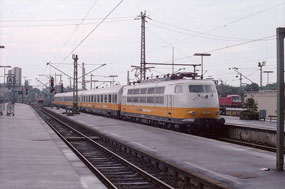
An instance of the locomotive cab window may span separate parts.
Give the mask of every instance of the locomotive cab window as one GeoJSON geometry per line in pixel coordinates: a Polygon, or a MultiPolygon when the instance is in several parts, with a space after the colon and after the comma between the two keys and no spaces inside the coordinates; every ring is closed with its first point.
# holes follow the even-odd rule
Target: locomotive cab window
{"type": "Polygon", "coordinates": [[[214,86],[210,85],[189,85],[189,92],[192,93],[210,93],[214,92],[214,86]]]}

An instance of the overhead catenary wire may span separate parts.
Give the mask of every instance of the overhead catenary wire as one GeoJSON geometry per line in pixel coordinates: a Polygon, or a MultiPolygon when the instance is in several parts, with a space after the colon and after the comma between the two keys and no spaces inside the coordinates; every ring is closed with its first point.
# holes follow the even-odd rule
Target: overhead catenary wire
{"type": "MultiPolygon", "coordinates": [[[[226,49],[234,47],[243,45],[256,42],[266,40],[271,40],[275,39],[276,36],[274,35],[270,35],[272,36],[269,36],[261,38],[251,40],[244,42],[239,43],[225,46],[218,48],[202,52],[205,53],[210,53],[226,49]]],[[[174,59],[176,60],[180,60],[192,57],[194,57],[194,55],[189,55],[191,56],[187,56],[174,59]]]]}
{"type": "Polygon", "coordinates": [[[70,53],[68,53],[68,55],[63,59],[63,63],[79,46],[96,30],[111,14],[119,7],[119,5],[125,0],[120,0],[120,2],[105,16],[91,31],[77,44],[79,45],[74,46],[76,47],[72,49],[70,53]]]}
{"type": "MultiPolygon", "coordinates": [[[[83,19],[81,18],[63,18],[61,19],[31,19],[15,20],[0,20],[0,22],[9,22],[7,23],[12,22],[55,22],[64,21],[62,22],[66,21],[70,22],[71,21],[80,21],[83,19]]],[[[107,18],[108,20],[121,19],[133,19],[134,16],[126,17],[128,16],[123,17],[124,16],[120,17],[111,17],[107,18]]],[[[99,17],[95,18],[85,18],[85,20],[99,20],[103,19],[102,17],[99,17]]]]}
{"type": "MultiPolygon", "coordinates": [[[[170,28],[166,27],[151,23],[147,23],[150,25],[154,25],[153,26],[157,27],[174,32],[186,35],[195,36],[195,34],[200,34],[201,32],[188,29],[176,26],[159,21],[155,20],[152,20],[155,22],[178,29],[190,32],[192,32],[192,34],[183,32],[170,28]]],[[[218,35],[210,34],[202,34],[205,36],[199,36],[199,35],[196,37],[202,38],[216,40],[227,41],[225,40],[238,41],[244,40],[248,40],[250,39],[245,39],[233,37],[227,37],[218,35]]]]}
{"type": "MultiPolygon", "coordinates": [[[[73,23],[70,23],[66,24],[41,24],[25,25],[0,25],[0,28],[27,28],[32,27],[30,28],[37,27],[61,27],[72,26],[76,26],[79,24],[73,23]]],[[[120,22],[133,21],[133,19],[119,19],[121,20],[116,20],[106,21],[103,23],[116,23],[120,22]]],[[[100,23],[98,22],[89,22],[85,23],[80,24],[82,25],[92,25],[100,23]]]]}
{"type": "MultiPolygon", "coordinates": [[[[285,2],[283,2],[278,4],[277,4],[266,8],[256,12],[248,15],[231,21],[222,25],[217,26],[208,30],[198,33],[195,35],[190,37],[184,38],[177,40],[174,41],[169,43],[168,46],[174,45],[175,44],[180,43],[189,39],[200,36],[201,35],[207,34],[212,31],[214,31],[218,29],[223,28],[226,26],[233,25],[231,24],[237,23],[241,21],[254,16],[262,13],[273,9],[281,6],[285,4],[285,2]]],[[[166,45],[162,46],[152,49],[146,52],[150,52],[158,50],[162,48],[165,48],[165,46],[166,45]]]]}
{"type": "Polygon", "coordinates": [[[76,24],[76,27],[69,37],[67,39],[64,44],[62,48],[60,49],[59,50],[56,54],[52,59],[52,60],[55,59],[62,50],[67,44],[76,32],[78,29],[80,24],[81,25],[87,17],[98,1],[99,0],[95,0],[94,2],[83,18],[77,26],[76,24]]]}

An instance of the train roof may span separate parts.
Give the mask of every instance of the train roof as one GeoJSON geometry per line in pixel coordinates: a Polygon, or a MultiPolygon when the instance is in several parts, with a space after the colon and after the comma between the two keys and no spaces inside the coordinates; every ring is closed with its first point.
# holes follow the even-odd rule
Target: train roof
{"type": "Polygon", "coordinates": [[[104,88],[101,88],[88,90],[80,91],[82,92],[81,95],[85,95],[100,94],[113,93],[117,93],[125,86],[119,85],[116,86],[104,88]]]}
{"type": "Polygon", "coordinates": [[[215,82],[212,80],[202,80],[184,79],[180,79],[178,80],[166,80],[168,81],[162,80],[155,80],[138,84],[134,85],[130,85],[125,87],[128,88],[140,88],[145,87],[160,86],[164,86],[170,84],[188,83],[192,84],[191,83],[200,85],[205,84],[212,84],[215,82]]]}
{"type": "MultiPolygon", "coordinates": [[[[88,95],[99,94],[114,93],[118,93],[120,91],[123,86],[119,85],[117,86],[109,87],[105,88],[93,89],[88,90],[78,91],[78,96],[83,95],[88,95]]],[[[65,93],[59,93],[54,96],[56,97],[63,97],[72,96],[73,94],[73,92],[69,92],[65,93]]]]}

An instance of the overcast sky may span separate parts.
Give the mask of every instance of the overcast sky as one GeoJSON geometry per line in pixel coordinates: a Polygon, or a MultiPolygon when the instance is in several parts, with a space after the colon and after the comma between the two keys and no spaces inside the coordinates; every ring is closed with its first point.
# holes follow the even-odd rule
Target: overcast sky
{"type": "MultiPolygon", "coordinates": [[[[238,67],[241,72],[251,80],[259,84],[260,77],[259,73],[258,62],[266,60],[266,66],[262,69],[275,71],[270,76],[270,82],[276,82],[276,42],[275,35],[277,27],[285,27],[285,0],[280,0],[197,0],[124,0],[104,22],[73,52],[79,56],[79,63],[86,63],[86,73],[99,66],[87,64],[108,64],[92,73],[99,76],[116,75],[120,76],[115,80],[126,85],[127,70],[132,70],[131,66],[140,64],[140,27],[141,21],[133,19],[146,9],[147,15],[151,18],[146,25],[146,56],[147,62],[159,62],[168,63],[172,61],[172,48],[174,47],[174,55],[175,63],[200,64],[200,57],[193,57],[193,53],[208,52],[212,55],[204,58],[204,64],[205,78],[212,77],[232,85],[239,85],[237,74],[228,68],[238,67]],[[256,39],[262,39],[254,42],[249,42],[256,39]]],[[[66,64],[53,64],[68,74],[73,74],[72,59],[70,53],[121,0],[0,0],[0,45],[5,45],[5,49],[0,49],[0,65],[9,65],[23,68],[23,75],[29,79],[32,84],[37,84],[35,77],[44,82],[48,81],[46,77],[39,76],[39,74],[54,74],[59,72],[47,65],[47,62],[66,64]]],[[[153,76],[171,72],[171,66],[156,66],[146,75],[153,76]]],[[[97,76],[96,80],[109,80],[111,79],[97,76]]],[[[267,84],[267,78],[264,73],[263,80],[263,85],[267,84]]],[[[186,71],[193,71],[193,67],[186,67],[186,71]]],[[[67,78],[64,76],[64,85],[68,85],[67,78]]],[[[134,80],[134,71],[129,73],[134,80]]],[[[243,83],[251,83],[244,79],[243,83]]],[[[0,76],[4,75],[1,69],[0,76]]],[[[175,67],[176,70],[182,67],[175,67]]]]}

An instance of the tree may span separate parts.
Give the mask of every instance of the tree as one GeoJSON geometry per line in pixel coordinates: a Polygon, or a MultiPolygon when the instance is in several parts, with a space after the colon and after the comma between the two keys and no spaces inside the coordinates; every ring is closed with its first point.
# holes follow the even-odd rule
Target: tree
{"type": "Polygon", "coordinates": [[[272,84],[268,84],[262,88],[265,90],[277,90],[277,83],[273,83],[272,84]]]}
{"type": "Polygon", "coordinates": [[[258,103],[252,98],[248,98],[245,103],[245,106],[249,112],[257,112],[258,107],[258,103]]]}
{"type": "Polygon", "coordinates": [[[228,96],[226,95],[239,94],[239,87],[236,87],[225,84],[221,84],[217,86],[217,90],[219,95],[223,97],[228,96]]]}
{"type": "Polygon", "coordinates": [[[259,91],[259,87],[258,84],[254,83],[250,84],[247,84],[245,87],[245,91],[248,92],[255,91],[259,91]]]}

